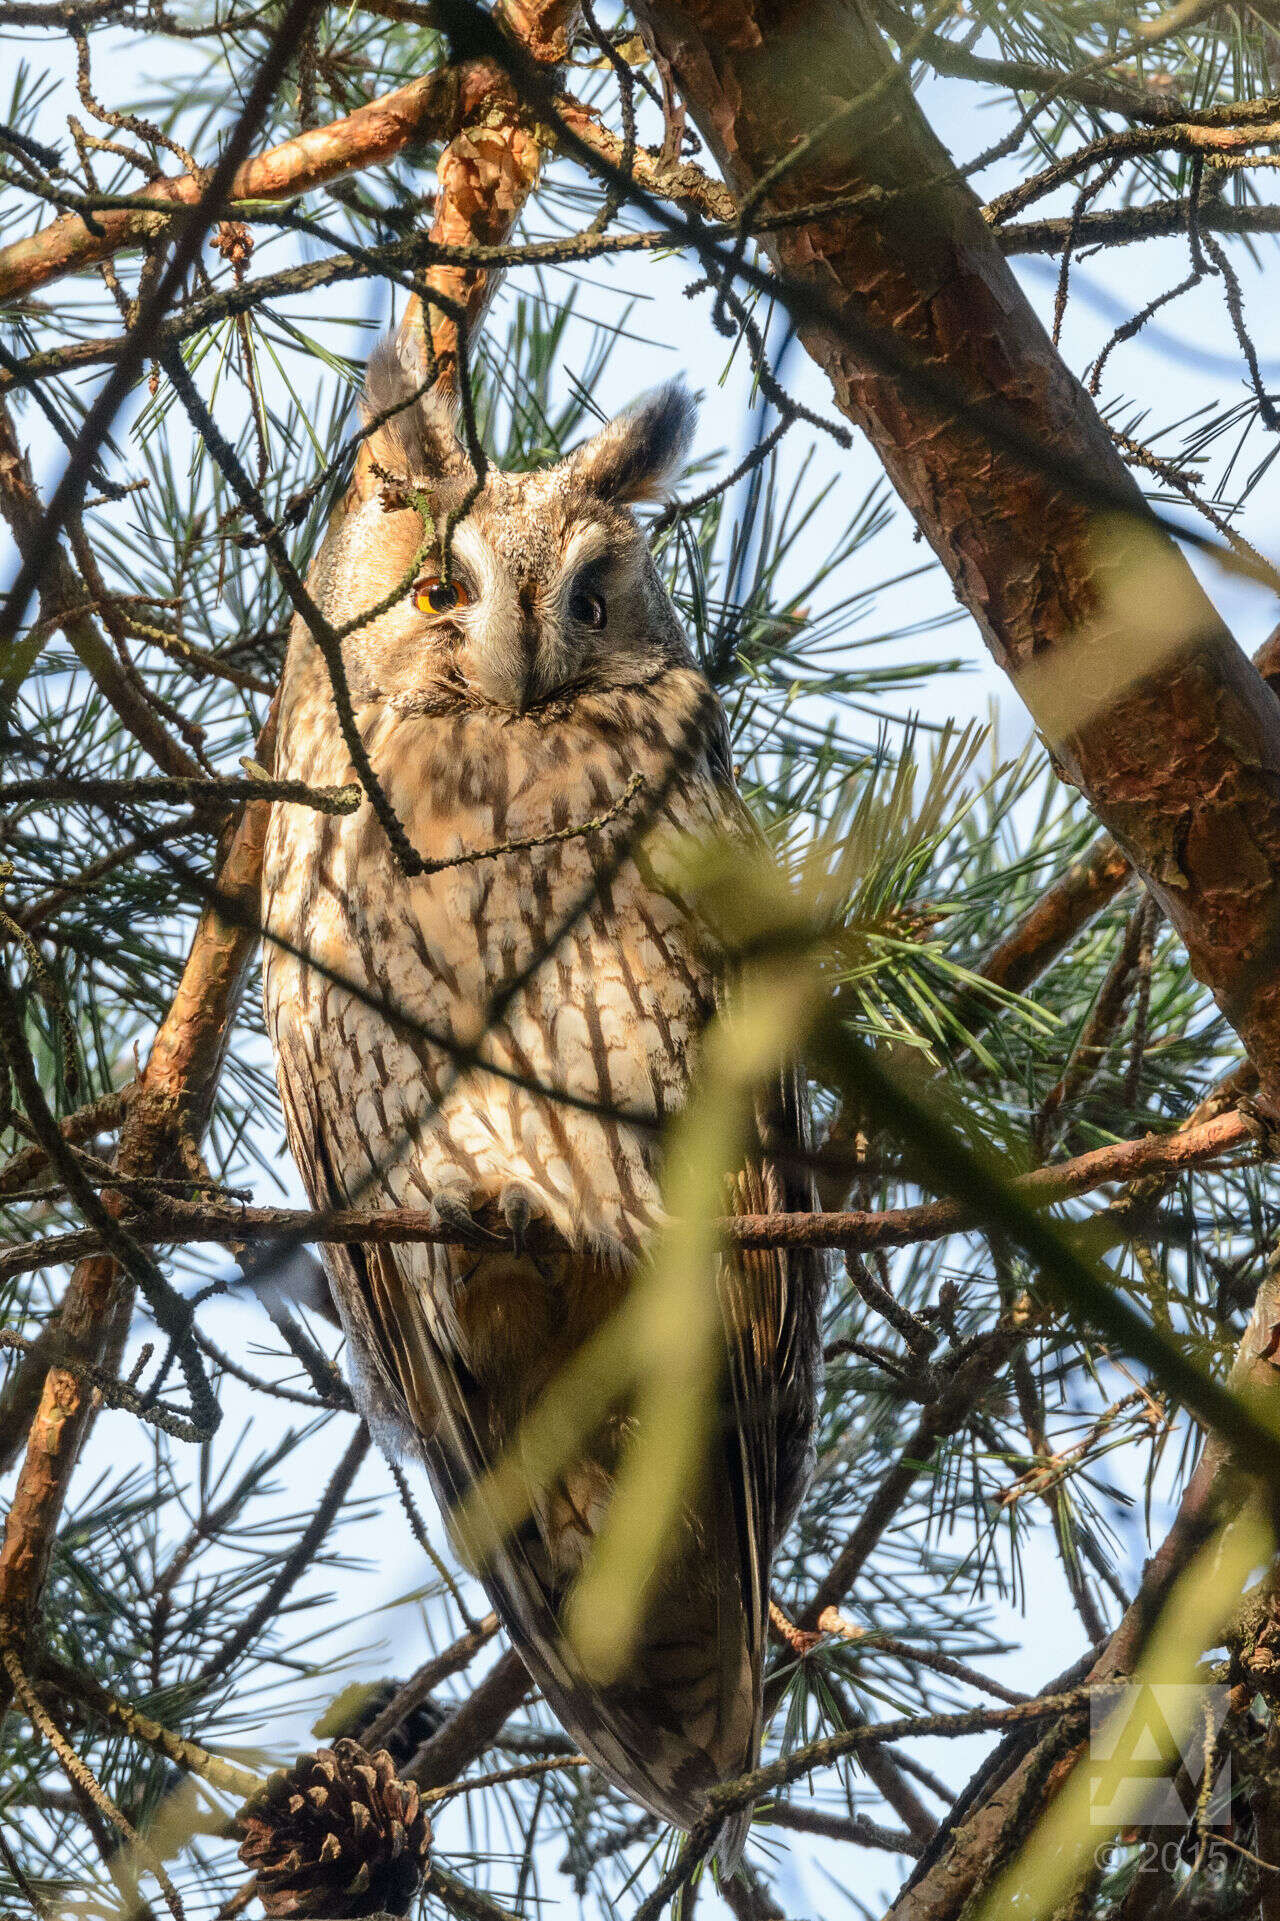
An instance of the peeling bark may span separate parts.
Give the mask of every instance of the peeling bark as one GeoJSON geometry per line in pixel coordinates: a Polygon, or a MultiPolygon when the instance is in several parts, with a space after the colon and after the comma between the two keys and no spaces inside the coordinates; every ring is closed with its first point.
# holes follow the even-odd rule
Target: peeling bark
{"type": "MultiPolygon", "coordinates": [[[[342,119],[302,133],[245,162],[236,174],[228,199],[228,216],[234,216],[236,201],[284,199],[386,161],[411,140],[447,139],[458,123],[461,91],[459,70],[443,68],[370,102],[342,119]]],[[[64,274],[112,257],[118,250],[140,246],[165,229],[173,209],[196,204],[207,185],[208,169],[198,173],[158,179],[142,190],[142,197],[156,201],[158,210],[105,210],[95,217],[102,232],[94,235],[79,214],[67,214],[30,236],[0,249],[0,300],[7,301],[35,291],[64,274]]]]}
{"type": "MultiPolygon", "coordinates": [[[[437,163],[438,198],[430,238],[435,243],[448,246],[501,245],[509,239],[540,177],[544,139],[508,77],[487,61],[475,61],[462,82],[459,127],[437,163]]],[[[564,60],[579,12],[578,0],[504,0],[500,10],[507,26],[532,59],[554,71],[564,60]]],[[[499,282],[499,271],[438,265],[427,272],[426,282],[464,312],[467,333],[474,333],[499,282]]],[[[437,309],[428,320],[442,385],[456,383],[459,326],[451,316],[437,309]]],[[[402,350],[412,342],[425,373],[427,362],[422,306],[416,295],[410,298],[398,332],[402,350]]]]}

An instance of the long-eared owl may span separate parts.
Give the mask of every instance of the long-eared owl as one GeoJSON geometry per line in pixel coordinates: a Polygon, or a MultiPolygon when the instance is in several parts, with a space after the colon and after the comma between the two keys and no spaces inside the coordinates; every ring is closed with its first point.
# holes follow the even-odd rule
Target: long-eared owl
{"type": "MultiPolygon", "coordinates": [[[[385,1446],[424,1460],[446,1517],[505,1448],[555,1373],[624,1297],[661,1213],[662,1123],[686,1099],[702,1033],[727,985],[713,939],[625,836],[638,809],[685,833],[753,834],[734,785],[723,714],[697,665],[631,504],[659,496],[688,449],[692,406],[679,384],[656,390],[556,464],[528,474],[487,469],[481,490],[444,399],[419,396],[389,343],[372,360],[365,400],[371,480],[333,528],[312,569],[309,590],[340,642],[355,723],[376,777],[418,855],[442,869],[408,876],[368,800],[346,817],[277,803],[270,824],[264,872],[265,1002],[290,1144],[315,1206],[432,1207],[445,1228],[488,1203],[512,1230],[490,1250],[443,1244],[328,1246],[323,1257],[348,1340],[359,1403],[385,1446]],[[438,543],[450,516],[448,567],[438,543]]],[[[750,1302],[751,1338],[726,1330],[714,1463],[688,1498],[626,1671],[605,1686],[587,1678],[562,1627],[564,1602],[609,1501],[625,1417],[602,1429],[481,1570],[494,1603],[547,1701],[587,1754],[643,1807],[688,1828],[712,1786],[753,1766],[759,1751],[771,1556],[808,1480],[818,1361],[819,1263],[804,1253],[739,1256],[734,1281],[750,1302]]],[[[322,786],[353,778],[329,672],[315,639],[298,619],[287,651],[275,772],[322,786]]],[[[804,1126],[797,1084],[790,1079],[762,1104],[761,1145],[732,1185],[742,1212],[812,1206],[802,1153],[804,1126]]],[[[740,1846],[741,1820],[721,1840],[722,1862],[740,1846]]]]}

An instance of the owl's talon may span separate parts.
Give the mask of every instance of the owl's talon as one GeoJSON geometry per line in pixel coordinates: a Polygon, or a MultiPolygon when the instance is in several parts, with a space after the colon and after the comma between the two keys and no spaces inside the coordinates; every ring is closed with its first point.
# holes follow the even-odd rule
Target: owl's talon
{"type": "Polygon", "coordinates": [[[514,1252],[519,1256],[524,1253],[527,1233],[534,1211],[527,1193],[519,1187],[507,1186],[502,1191],[499,1198],[499,1207],[511,1235],[514,1252]]]}
{"type": "Polygon", "coordinates": [[[464,1189],[446,1189],[432,1195],[432,1208],[441,1232],[456,1235],[459,1244],[466,1246],[473,1245],[479,1239],[493,1238],[475,1219],[464,1189]]]}
{"type": "Polygon", "coordinates": [[[545,1217],[545,1211],[528,1190],[517,1183],[507,1183],[499,1193],[499,1209],[510,1233],[514,1251],[518,1257],[529,1252],[528,1240],[529,1230],[534,1221],[545,1217]]]}

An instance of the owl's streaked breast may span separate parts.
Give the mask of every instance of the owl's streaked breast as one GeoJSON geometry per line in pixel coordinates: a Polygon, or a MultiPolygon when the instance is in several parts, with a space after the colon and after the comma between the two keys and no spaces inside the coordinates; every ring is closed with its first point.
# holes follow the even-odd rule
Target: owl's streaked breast
{"type": "MultiPolygon", "coordinates": [[[[615,875],[606,873],[624,821],[539,848],[470,861],[407,881],[366,803],[355,816],[335,817],[278,805],[267,842],[265,885],[267,1018],[277,1048],[304,1060],[341,1161],[331,1172],[348,1200],[424,1206],[443,1188],[495,1200],[507,1184],[521,1184],[574,1243],[633,1254],[657,1206],[652,1130],[627,1125],[626,1113],[653,1120],[683,1100],[696,1039],[712,1007],[711,969],[683,912],[626,858],[615,875]],[[482,1044],[483,1057],[506,1077],[476,1067],[459,1076],[455,1049],[472,1043],[493,1000],[532,964],[571,909],[603,875],[598,896],[510,1002],[482,1044]],[[578,1111],[534,1089],[562,1090],[619,1115],[578,1111]],[[394,1011],[390,1016],[338,984],[343,981],[394,1011]]],[[[597,820],[620,800],[635,772],[650,790],[664,778],[672,745],[696,707],[700,683],[690,670],[674,669],[657,686],[605,696],[559,719],[502,716],[483,709],[436,717],[377,709],[363,729],[374,767],[419,853],[444,860],[597,820]]],[[[307,678],[288,686],[280,774],[324,783],[349,777],[326,690],[307,678]]],[[[690,777],[668,809],[668,819],[694,831],[718,823],[722,805],[712,780],[690,777]]],[[[439,1251],[420,1248],[416,1265],[434,1271],[439,1251]]]]}

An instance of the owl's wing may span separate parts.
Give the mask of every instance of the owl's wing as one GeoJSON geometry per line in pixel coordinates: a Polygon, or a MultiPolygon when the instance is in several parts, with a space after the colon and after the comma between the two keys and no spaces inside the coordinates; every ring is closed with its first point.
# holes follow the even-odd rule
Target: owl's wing
{"type": "MultiPolygon", "coordinates": [[[[726,1263],[721,1285],[729,1352],[729,1374],[742,1437],[740,1450],[744,1508],[768,1517],[768,1530],[761,1537],[769,1557],[797,1511],[812,1472],[814,1423],[822,1369],[820,1318],[827,1266],[826,1257],[814,1249],[743,1250],[726,1263]],[[734,1333],[740,1329],[754,1330],[751,1340],[734,1333]]],[[[811,1169],[812,1132],[803,1072],[788,1067],[756,1102],[756,1149],[733,1184],[729,1205],[735,1214],[814,1211],[820,1206],[811,1169]]],[[[736,789],[726,717],[717,709],[708,740],[708,764],[729,830],[747,843],[761,844],[761,831],[736,789]]],[[[732,983],[721,969],[716,997],[722,1004],[732,983]]],[[[743,1539],[757,1538],[754,1528],[743,1539]]]]}
{"type": "MultiPolygon", "coordinates": [[[[805,1249],[741,1249],[724,1261],[718,1283],[728,1352],[724,1485],[734,1505],[740,1567],[737,1575],[746,1611],[745,1625],[755,1692],[756,1723],[749,1766],[755,1764],[761,1735],[762,1677],[768,1635],[771,1568],[776,1547],[800,1503],[812,1471],[814,1422],[821,1367],[820,1314],[824,1270],[821,1257],[805,1249]]],[[[806,1146],[801,1086],[789,1072],[758,1107],[757,1124],[762,1152],[745,1163],[732,1184],[730,1206],[735,1215],[809,1210],[814,1204],[811,1184],[784,1150],[806,1146]]],[[[748,1809],[721,1843],[721,1862],[733,1865],[752,1818],[748,1809]]]]}
{"type": "MultiPolygon", "coordinates": [[[[749,1464],[771,1519],[771,1552],[797,1512],[812,1472],[814,1420],[822,1373],[820,1317],[827,1262],[818,1249],[741,1250],[726,1264],[720,1290],[733,1307],[726,1317],[732,1386],[746,1435],[759,1443],[764,1455],[749,1464]],[[739,1326],[754,1330],[751,1341],[733,1337],[739,1326]]],[[[808,1165],[811,1142],[804,1088],[799,1073],[788,1069],[757,1104],[758,1151],[739,1172],[729,1203],[734,1214],[815,1212],[818,1200],[808,1165]]]]}
{"type": "MultiPolygon", "coordinates": [[[[406,1289],[390,1247],[328,1243],[321,1249],[332,1295],[360,1373],[359,1385],[361,1406],[383,1446],[398,1453],[406,1433],[429,1432],[436,1419],[432,1384],[416,1316],[402,1311],[406,1289]]],[[[343,1160],[330,1138],[328,1108],[305,1053],[287,1031],[275,1031],[277,1079],[290,1149],[314,1209],[321,1210],[369,1201],[370,1195],[351,1196],[338,1172],[343,1160]]]]}
{"type": "MultiPolygon", "coordinates": [[[[759,1690],[769,1626],[770,1574],[775,1550],[800,1505],[813,1471],[815,1421],[822,1374],[821,1315],[827,1257],[810,1249],[738,1250],[723,1263],[719,1286],[726,1339],[730,1419],[725,1436],[727,1485],[734,1499],[752,1671],[759,1690]]],[[[819,1204],[809,1162],[811,1131],[804,1079],[799,1068],[787,1068],[756,1102],[756,1148],[731,1184],[729,1210],[740,1215],[814,1211],[819,1204]]],[[[730,830],[758,844],[761,833],[736,789],[727,729],[722,718],[709,743],[709,763],[730,830]]],[[[750,1809],[721,1847],[721,1859],[731,1866],[750,1822],[750,1809]]],[[[731,979],[721,973],[717,998],[723,1001],[731,990],[731,979]]]]}

